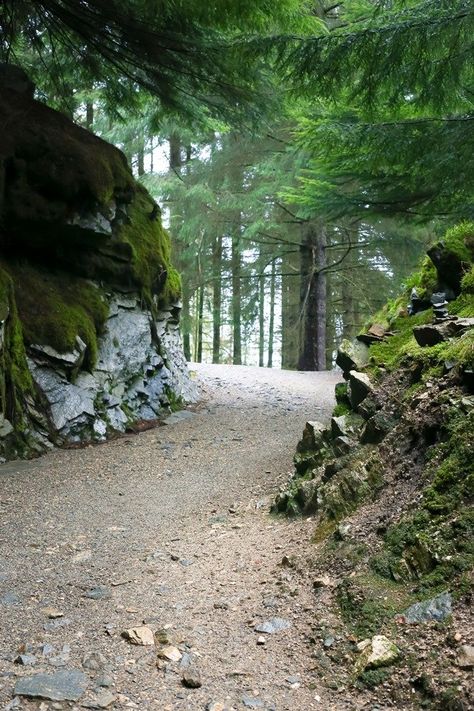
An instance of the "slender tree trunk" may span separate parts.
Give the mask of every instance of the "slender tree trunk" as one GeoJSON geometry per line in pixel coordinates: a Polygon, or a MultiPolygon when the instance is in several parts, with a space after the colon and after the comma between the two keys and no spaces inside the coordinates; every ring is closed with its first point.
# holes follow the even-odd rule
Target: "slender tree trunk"
{"type": "Polygon", "coordinates": [[[234,230],[232,237],[231,267],[232,273],[232,318],[233,340],[233,364],[238,365],[242,363],[241,321],[241,256],[239,246],[239,235],[238,230],[238,225],[234,230]]]}
{"type": "Polygon", "coordinates": [[[327,304],[326,283],[326,274],[323,270],[326,265],[326,233],[322,226],[316,228],[314,224],[308,224],[301,252],[302,273],[304,277],[302,281],[301,297],[302,337],[302,349],[298,366],[300,370],[324,370],[326,366],[326,308],[327,304]]]}
{"type": "Polygon", "coordinates": [[[142,141],[139,147],[137,155],[137,162],[138,176],[143,176],[145,172],[144,163],[144,142],[142,141]]]}
{"type": "Polygon", "coordinates": [[[182,165],[181,147],[181,143],[180,136],[176,132],[172,132],[169,137],[169,161],[170,169],[179,171],[179,170],[182,165]]]}
{"type": "Polygon", "coordinates": [[[202,362],[203,346],[203,326],[204,304],[204,286],[201,285],[197,292],[197,327],[196,331],[197,335],[196,340],[196,362],[200,363],[202,362]]]}
{"type": "Polygon", "coordinates": [[[269,323],[268,346],[268,356],[267,367],[272,369],[273,365],[274,332],[275,308],[276,277],[276,260],[273,260],[272,265],[270,288],[270,306],[269,323]]]}
{"type": "Polygon", "coordinates": [[[303,277],[299,276],[301,269],[299,254],[284,254],[281,261],[282,280],[281,291],[282,296],[281,303],[282,355],[282,368],[289,369],[293,369],[297,368],[300,349],[300,331],[299,326],[300,304],[300,283],[303,277]]]}
{"type": "Polygon", "coordinates": [[[265,305],[265,275],[262,273],[259,278],[259,367],[263,367],[264,365],[265,336],[265,321],[264,317],[265,305]]]}
{"type": "Polygon", "coordinates": [[[191,361],[191,341],[190,330],[191,326],[190,301],[190,297],[186,282],[183,280],[182,291],[182,308],[180,321],[182,330],[183,346],[184,354],[187,361],[191,361]]]}
{"type": "Polygon", "coordinates": [[[221,325],[222,280],[221,282],[222,264],[222,253],[223,247],[222,236],[218,236],[215,240],[213,248],[213,348],[212,363],[220,363],[220,347],[221,325]]]}
{"type": "Polygon", "coordinates": [[[94,116],[94,106],[92,102],[87,102],[86,105],[86,125],[87,129],[91,131],[93,130],[94,116]]]}
{"type": "Polygon", "coordinates": [[[150,174],[154,174],[154,140],[153,135],[150,139],[150,174]]]}

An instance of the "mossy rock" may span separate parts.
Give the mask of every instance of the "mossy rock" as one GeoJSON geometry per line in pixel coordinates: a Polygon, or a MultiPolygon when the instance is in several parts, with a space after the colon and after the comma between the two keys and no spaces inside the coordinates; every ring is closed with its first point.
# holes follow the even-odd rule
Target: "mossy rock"
{"type": "Polygon", "coordinates": [[[24,263],[23,264],[4,264],[14,283],[19,316],[22,323],[26,345],[34,345],[50,346],[60,353],[72,352],[75,348],[77,335],[81,338],[87,346],[85,354],[84,367],[92,370],[97,358],[97,339],[103,328],[108,314],[108,307],[100,290],[95,286],[84,280],[78,278],[74,279],[64,272],[52,272],[24,263]]]}
{"type": "Polygon", "coordinates": [[[4,186],[1,210],[1,254],[9,261],[27,256],[28,260],[52,269],[61,269],[75,276],[93,279],[123,290],[141,291],[148,304],[153,305],[153,295],[159,295],[160,307],[175,302],[179,297],[181,287],[179,274],[172,268],[170,238],[162,225],[160,209],[144,187],[135,181],[123,152],[73,123],[67,117],[28,97],[0,88],[0,114],[5,136],[1,167],[4,186]]]}
{"type": "Polygon", "coordinates": [[[33,382],[27,365],[26,354],[24,346],[22,327],[17,311],[12,280],[6,272],[0,267],[0,306],[4,322],[0,347],[0,405],[2,417],[10,422],[14,430],[10,438],[10,455],[19,455],[26,448],[27,412],[27,400],[32,401],[34,394],[33,382]]]}

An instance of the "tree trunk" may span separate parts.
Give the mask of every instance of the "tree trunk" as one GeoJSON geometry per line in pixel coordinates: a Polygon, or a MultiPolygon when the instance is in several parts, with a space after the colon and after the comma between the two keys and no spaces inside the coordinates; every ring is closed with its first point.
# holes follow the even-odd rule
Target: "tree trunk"
{"type": "Polygon", "coordinates": [[[262,273],[259,278],[259,367],[264,367],[265,332],[265,321],[264,317],[265,301],[265,275],[262,273]]]}
{"type": "Polygon", "coordinates": [[[220,346],[221,324],[222,281],[221,283],[222,263],[222,236],[218,236],[215,240],[213,250],[213,349],[212,362],[216,364],[220,363],[220,346]]]}
{"type": "Polygon", "coordinates": [[[196,340],[196,362],[200,363],[202,362],[203,346],[203,324],[204,302],[204,286],[201,285],[198,289],[197,294],[197,317],[196,340]]]}
{"type": "Polygon", "coordinates": [[[273,260],[272,265],[270,288],[270,307],[269,324],[268,347],[268,356],[267,367],[272,369],[273,365],[274,330],[275,306],[276,278],[276,260],[273,260]]]}
{"type": "Polygon", "coordinates": [[[179,171],[182,165],[181,148],[181,143],[180,136],[176,132],[172,132],[169,137],[169,161],[170,169],[173,170],[179,171]]]}
{"type": "Polygon", "coordinates": [[[232,236],[231,269],[232,271],[232,320],[233,340],[233,364],[238,365],[242,363],[241,321],[241,256],[239,246],[239,235],[237,231],[240,227],[235,227],[232,236]]]}
{"type": "Polygon", "coordinates": [[[297,369],[300,349],[300,331],[299,326],[300,304],[300,284],[302,280],[300,273],[301,267],[299,254],[292,253],[290,254],[284,254],[281,261],[282,280],[281,291],[282,296],[281,301],[281,308],[282,368],[289,369],[297,369]]]}
{"type": "Polygon", "coordinates": [[[138,150],[137,157],[137,165],[138,175],[139,177],[143,176],[145,172],[144,163],[144,142],[141,142],[141,143],[138,150]]]}
{"type": "Polygon", "coordinates": [[[326,274],[323,270],[326,265],[326,234],[324,228],[310,223],[304,227],[306,231],[301,249],[301,271],[303,276],[301,294],[302,349],[298,365],[299,370],[324,370],[326,366],[326,308],[327,302],[326,285],[326,274]]]}
{"type": "Polygon", "coordinates": [[[86,125],[87,129],[91,131],[93,130],[94,116],[94,106],[92,102],[87,102],[86,105],[86,125]]]}

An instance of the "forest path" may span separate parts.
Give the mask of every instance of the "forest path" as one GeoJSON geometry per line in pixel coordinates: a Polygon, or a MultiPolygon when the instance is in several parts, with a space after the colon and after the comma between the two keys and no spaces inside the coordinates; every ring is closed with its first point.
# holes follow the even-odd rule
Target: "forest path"
{"type": "Polygon", "coordinates": [[[74,704],[23,700],[13,708],[32,709],[92,708],[102,703],[113,709],[199,710],[214,702],[228,709],[262,708],[292,711],[316,708],[354,708],[343,703],[334,705],[321,690],[308,642],[313,615],[310,579],[281,563],[283,556],[306,552],[312,526],[269,517],[268,506],[277,489],[292,470],[292,456],[306,419],[326,419],[331,413],[336,373],[303,373],[240,367],[193,365],[202,386],[203,401],[186,420],[85,449],[57,450],[34,462],[9,463],[0,467],[0,623],[4,641],[0,656],[0,705],[11,701],[16,677],[67,669],[83,670],[89,677],[88,691],[74,704]],[[154,630],[167,626],[172,640],[201,673],[202,688],[188,689],[182,685],[182,667],[172,662],[157,670],[155,647],[135,646],[121,638],[121,632],[144,622],[154,630]],[[292,625],[276,634],[264,635],[266,644],[259,644],[254,625],[275,617],[284,618],[292,625]],[[12,664],[22,644],[37,658],[32,667],[12,664]],[[95,671],[83,666],[85,656],[100,651],[95,671]],[[47,608],[56,608],[64,617],[49,620],[47,608]]]}

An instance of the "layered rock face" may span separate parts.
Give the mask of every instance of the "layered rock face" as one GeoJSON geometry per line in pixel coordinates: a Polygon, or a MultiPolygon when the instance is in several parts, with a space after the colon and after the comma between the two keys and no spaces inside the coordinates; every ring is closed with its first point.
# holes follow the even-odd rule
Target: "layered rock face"
{"type": "Polygon", "coordinates": [[[0,402],[0,457],[29,456],[56,444],[100,440],[144,420],[152,420],[182,403],[198,397],[183,356],[179,335],[180,279],[170,262],[170,238],[162,226],[160,209],[143,187],[136,183],[120,151],[69,121],[66,117],[33,100],[28,83],[0,81],[0,116],[4,128],[0,145],[0,402]]]}

